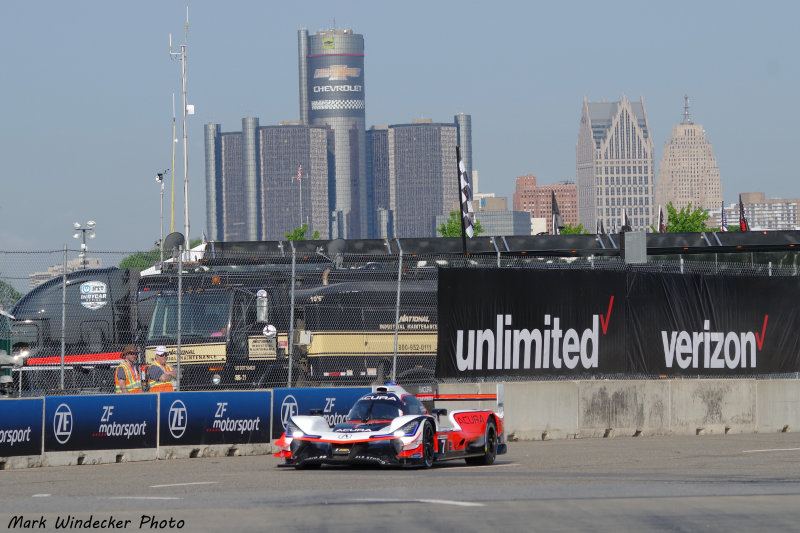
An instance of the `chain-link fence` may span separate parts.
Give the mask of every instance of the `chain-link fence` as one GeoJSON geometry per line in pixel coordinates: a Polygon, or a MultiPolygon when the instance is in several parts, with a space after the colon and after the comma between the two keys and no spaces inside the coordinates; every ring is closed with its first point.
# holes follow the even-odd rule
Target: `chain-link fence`
{"type": "MultiPolygon", "coordinates": [[[[143,376],[144,389],[156,384],[146,369],[155,362],[156,347],[166,348],[168,365],[179,373],[172,387],[188,390],[242,389],[292,386],[363,385],[391,380],[406,384],[435,381],[437,346],[437,280],[439,267],[542,269],[586,269],[747,276],[798,276],[797,255],[790,253],[754,253],[651,257],[646,264],[626,264],[617,256],[561,257],[519,253],[474,254],[448,253],[394,253],[372,254],[300,252],[288,246],[279,253],[235,252],[187,255],[140,271],[108,268],[141,260],[140,269],[157,261],[158,252],[93,252],[83,257],[78,249],[41,252],[0,252],[0,304],[16,316],[13,332],[13,352],[25,356],[25,365],[14,370],[14,391],[22,395],[111,393],[118,386],[115,379],[125,346],[133,345],[139,355],[133,367],[143,376]]],[[[575,374],[568,377],[544,376],[535,379],[615,378],[620,379],[659,377],[629,374],[608,376],[575,374]]]]}

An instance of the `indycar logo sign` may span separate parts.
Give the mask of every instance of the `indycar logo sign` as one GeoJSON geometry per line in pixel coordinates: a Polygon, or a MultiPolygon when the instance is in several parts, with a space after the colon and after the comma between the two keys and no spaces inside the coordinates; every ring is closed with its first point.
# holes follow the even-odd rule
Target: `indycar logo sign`
{"type": "Polygon", "coordinates": [[[84,307],[91,310],[96,310],[104,307],[107,303],[107,299],[108,293],[107,286],[104,282],[98,281],[89,281],[80,285],[80,304],[84,307]]]}

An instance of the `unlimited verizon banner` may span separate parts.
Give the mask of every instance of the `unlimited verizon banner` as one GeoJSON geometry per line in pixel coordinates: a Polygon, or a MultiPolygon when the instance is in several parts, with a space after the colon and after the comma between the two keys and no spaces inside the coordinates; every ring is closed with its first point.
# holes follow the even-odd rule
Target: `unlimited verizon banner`
{"type": "Polygon", "coordinates": [[[638,363],[637,371],[652,374],[681,375],[746,375],[793,372],[800,370],[800,346],[797,333],[800,329],[800,315],[797,304],[800,293],[800,279],[785,277],[756,278],[752,277],[712,276],[644,273],[630,274],[628,306],[630,313],[630,335],[626,343],[631,358],[638,363]]]}
{"type": "Polygon", "coordinates": [[[627,360],[625,347],[626,329],[625,274],[621,272],[501,270],[497,269],[440,269],[438,280],[439,331],[436,377],[484,377],[508,375],[561,375],[595,373],[619,373],[631,370],[632,366],[627,360]]]}
{"type": "Polygon", "coordinates": [[[441,269],[439,275],[439,323],[437,377],[487,377],[509,375],[572,375],[634,373],[673,375],[746,375],[800,371],[800,313],[795,306],[800,296],[800,280],[793,278],[758,278],[599,271],[549,271],[478,269],[441,269]]]}

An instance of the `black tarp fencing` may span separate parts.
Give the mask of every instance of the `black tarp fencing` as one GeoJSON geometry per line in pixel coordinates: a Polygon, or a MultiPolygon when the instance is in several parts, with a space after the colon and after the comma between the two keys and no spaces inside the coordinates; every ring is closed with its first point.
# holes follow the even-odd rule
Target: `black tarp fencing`
{"type": "Polygon", "coordinates": [[[795,277],[757,277],[594,270],[440,269],[438,281],[439,332],[436,378],[468,378],[607,375],[634,374],[677,376],[740,376],[800,372],[800,312],[800,279],[795,277]]]}

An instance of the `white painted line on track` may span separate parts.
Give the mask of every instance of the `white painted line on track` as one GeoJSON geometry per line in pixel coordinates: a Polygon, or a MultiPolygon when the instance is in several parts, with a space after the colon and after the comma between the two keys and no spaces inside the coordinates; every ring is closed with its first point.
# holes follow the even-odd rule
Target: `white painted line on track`
{"type": "Polygon", "coordinates": [[[99,499],[122,500],[181,500],[181,497],[168,497],[146,496],[120,496],[116,497],[102,497],[99,499]]]}
{"type": "Polygon", "coordinates": [[[373,498],[354,499],[351,501],[357,502],[380,503],[423,503],[449,505],[467,507],[481,507],[486,505],[482,503],[434,499],[411,499],[399,498],[395,499],[387,498],[389,499],[373,498]]]}
{"type": "Polygon", "coordinates": [[[515,466],[519,466],[519,463],[510,463],[508,464],[496,464],[490,465],[474,466],[470,466],[464,469],[464,471],[469,471],[478,468],[495,468],[515,466]]]}
{"type": "Polygon", "coordinates": [[[42,493],[40,494],[34,494],[31,496],[35,498],[38,497],[49,497],[52,495],[47,493],[42,493]]]}
{"type": "Polygon", "coordinates": [[[215,484],[219,482],[213,481],[206,481],[202,482],[191,482],[181,483],[167,484],[153,485],[149,488],[157,488],[172,487],[183,486],[196,485],[211,484],[215,484]]]}
{"type": "Polygon", "coordinates": [[[784,449],[763,449],[749,450],[745,450],[741,453],[750,453],[769,452],[773,452],[796,451],[800,451],[800,448],[786,448],[784,449]]]}

